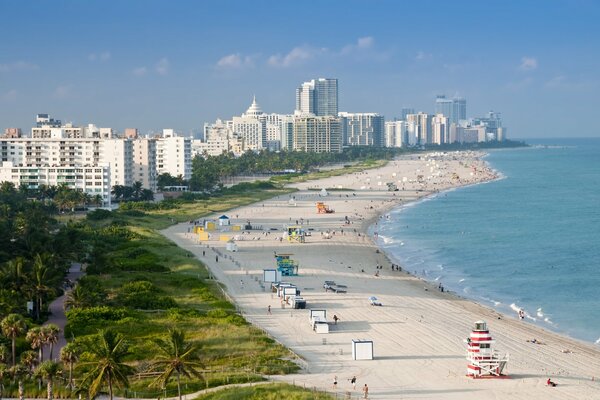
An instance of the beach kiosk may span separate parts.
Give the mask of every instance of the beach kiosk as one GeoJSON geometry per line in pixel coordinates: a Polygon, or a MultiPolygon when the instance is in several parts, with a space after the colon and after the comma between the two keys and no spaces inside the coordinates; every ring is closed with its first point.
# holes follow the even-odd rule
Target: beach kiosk
{"type": "Polygon", "coordinates": [[[281,272],[280,272],[275,269],[263,269],[263,282],[268,283],[280,282],[281,280],[281,272]]]}
{"type": "Polygon", "coordinates": [[[226,246],[226,250],[232,252],[236,252],[238,251],[238,247],[234,239],[229,239],[227,242],[226,246]]]}
{"type": "Polygon", "coordinates": [[[352,360],[373,360],[373,341],[364,339],[352,339],[352,360]]]}
{"type": "Polygon", "coordinates": [[[508,353],[504,357],[500,357],[497,351],[492,348],[495,341],[490,334],[485,321],[477,321],[469,336],[466,340],[467,346],[467,358],[468,363],[467,370],[467,376],[474,378],[492,378],[505,377],[503,373],[508,361],[508,353]]]}
{"type": "Polygon", "coordinates": [[[218,219],[219,226],[229,226],[230,224],[230,218],[226,215],[221,215],[218,219]]]}

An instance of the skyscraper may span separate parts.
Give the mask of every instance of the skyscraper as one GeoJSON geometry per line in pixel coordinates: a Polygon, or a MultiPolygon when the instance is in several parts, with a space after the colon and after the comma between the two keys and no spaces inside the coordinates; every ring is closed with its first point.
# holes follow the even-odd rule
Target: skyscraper
{"type": "Polygon", "coordinates": [[[296,111],[300,114],[313,114],[317,116],[337,116],[338,112],[338,83],[337,79],[320,78],[303,83],[296,91],[296,111]]]}
{"type": "Polygon", "coordinates": [[[384,130],[385,124],[384,117],[376,113],[354,113],[340,112],[339,116],[341,119],[343,145],[350,145],[375,146],[379,147],[384,146],[385,137],[384,136],[384,130]]]}
{"type": "Polygon", "coordinates": [[[467,115],[466,110],[466,99],[464,98],[459,98],[455,97],[453,100],[453,120],[450,122],[458,123],[458,121],[467,119],[466,116],[467,115]]]}
{"type": "Polygon", "coordinates": [[[436,95],[435,110],[435,114],[442,114],[450,120],[450,123],[457,123],[461,120],[466,120],[466,99],[462,98],[456,97],[452,99],[448,99],[445,95],[436,95]]]}
{"type": "Polygon", "coordinates": [[[437,95],[435,103],[435,114],[442,114],[446,117],[452,120],[453,118],[453,100],[449,99],[444,95],[437,95]]]}

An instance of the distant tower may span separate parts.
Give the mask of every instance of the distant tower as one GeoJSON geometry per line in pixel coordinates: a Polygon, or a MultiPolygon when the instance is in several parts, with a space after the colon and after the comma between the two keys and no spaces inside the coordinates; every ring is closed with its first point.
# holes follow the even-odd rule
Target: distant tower
{"type": "Polygon", "coordinates": [[[338,112],[338,79],[320,78],[308,82],[304,82],[301,86],[296,89],[296,111],[301,114],[313,114],[317,116],[337,116],[338,112]]]}

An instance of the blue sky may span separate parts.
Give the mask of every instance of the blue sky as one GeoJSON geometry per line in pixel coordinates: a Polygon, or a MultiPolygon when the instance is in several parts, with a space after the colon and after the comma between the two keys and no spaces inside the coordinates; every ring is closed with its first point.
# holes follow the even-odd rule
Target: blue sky
{"type": "Polygon", "coordinates": [[[341,112],[378,112],[393,120],[403,106],[433,113],[435,94],[466,96],[469,116],[481,115],[490,110],[501,112],[511,137],[539,137],[600,136],[593,117],[600,106],[600,2],[588,1],[354,1],[152,1],[26,1],[0,0],[0,128],[16,126],[29,131],[36,113],[47,112],[64,121],[117,128],[136,127],[143,133],[170,127],[184,133],[202,129],[203,123],[240,114],[249,106],[254,93],[265,112],[292,113],[295,89],[301,82],[319,77],[338,77],[341,112]]]}

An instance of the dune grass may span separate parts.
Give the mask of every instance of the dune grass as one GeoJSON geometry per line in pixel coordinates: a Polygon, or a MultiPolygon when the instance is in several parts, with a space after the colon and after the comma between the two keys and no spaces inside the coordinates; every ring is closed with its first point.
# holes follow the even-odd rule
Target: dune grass
{"type": "Polygon", "coordinates": [[[253,386],[230,388],[221,390],[211,393],[200,395],[194,400],[278,400],[282,399],[291,400],[326,400],[335,399],[332,395],[325,393],[302,388],[283,383],[268,384],[253,386]]]}

